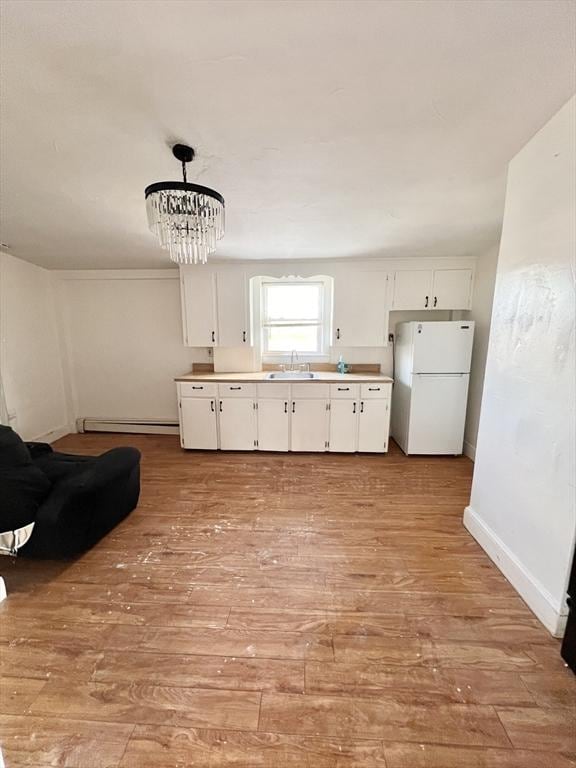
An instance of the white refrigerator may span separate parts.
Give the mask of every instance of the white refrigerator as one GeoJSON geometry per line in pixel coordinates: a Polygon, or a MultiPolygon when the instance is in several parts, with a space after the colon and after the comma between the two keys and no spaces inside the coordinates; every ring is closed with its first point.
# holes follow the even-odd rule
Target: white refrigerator
{"type": "Polygon", "coordinates": [[[438,321],[434,322],[406,322],[397,324],[394,351],[394,381],[391,418],[391,434],[406,454],[449,454],[458,455],[462,453],[474,328],[474,321],[438,321]]]}

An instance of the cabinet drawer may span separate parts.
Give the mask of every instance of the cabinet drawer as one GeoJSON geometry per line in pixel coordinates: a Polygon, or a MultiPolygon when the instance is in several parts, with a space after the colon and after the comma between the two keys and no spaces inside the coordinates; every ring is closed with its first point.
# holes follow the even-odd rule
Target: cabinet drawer
{"type": "Polygon", "coordinates": [[[245,397],[256,398],[256,389],[257,385],[253,383],[231,382],[229,383],[221,383],[218,385],[219,397],[224,397],[228,398],[237,397],[245,397]]]}
{"type": "Polygon", "coordinates": [[[391,395],[391,383],[367,383],[360,386],[360,395],[361,399],[389,399],[391,395]]]}
{"type": "Polygon", "coordinates": [[[330,385],[321,383],[293,383],[291,386],[291,393],[292,399],[302,398],[307,399],[314,399],[319,398],[324,399],[328,399],[329,395],[329,389],[330,385]]]}
{"type": "Polygon", "coordinates": [[[181,397],[217,397],[217,384],[213,383],[207,383],[198,381],[196,382],[180,382],[179,384],[181,397]]]}
{"type": "Polygon", "coordinates": [[[333,399],[358,399],[360,395],[360,385],[347,383],[330,384],[330,397],[333,399]]]}
{"type": "Polygon", "coordinates": [[[259,399],[277,399],[290,400],[290,385],[285,383],[265,383],[263,384],[257,384],[257,395],[259,399]]]}

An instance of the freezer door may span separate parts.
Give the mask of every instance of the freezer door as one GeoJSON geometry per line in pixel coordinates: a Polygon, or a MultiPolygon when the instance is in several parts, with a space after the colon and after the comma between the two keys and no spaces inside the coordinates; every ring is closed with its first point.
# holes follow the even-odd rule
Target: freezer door
{"type": "Polygon", "coordinates": [[[474,321],[440,321],[438,322],[424,322],[415,324],[414,337],[413,373],[469,373],[470,367],[474,327],[474,321]]]}
{"type": "Polygon", "coordinates": [[[413,377],[407,448],[406,454],[447,454],[458,455],[462,453],[469,378],[469,374],[436,375],[432,374],[420,374],[413,377]]]}

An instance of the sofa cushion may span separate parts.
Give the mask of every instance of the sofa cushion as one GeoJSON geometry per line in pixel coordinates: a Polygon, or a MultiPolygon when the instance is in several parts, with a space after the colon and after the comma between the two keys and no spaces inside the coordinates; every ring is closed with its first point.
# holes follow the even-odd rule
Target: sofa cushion
{"type": "Polygon", "coordinates": [[[19,436],[11,427],[0,425],[0,468],[9,467],[20,467],[32,464],[32,459],[29,451],[26,445],[19,436]]]}
{"type": "Polygon", "coordinates": [[[0,467],[0,531],[4,532],[22,527],[34,521],[39,507],[50,491],[51,483],[44,473],[35,466],[25,466],[8,468],[0,467]]]}
{"type": "Polygon", "coordinates": [[[48,478],[53,485],[65,477],[74,475],[96,464],[98,457],[90,456],[80,456],[67,454],[56,452],[51,452],[40,456],[34,459],[34,465],[40,469],[48,478]]]}
{"type": "Polygon", "coordinates": [[[15,530],[33,522],[39,507],[50,491],[51,484],[47,476],[38,468],[33,465],[28,449],[18,435],[10,427],[0,426],[0,532],[15,530]]]}

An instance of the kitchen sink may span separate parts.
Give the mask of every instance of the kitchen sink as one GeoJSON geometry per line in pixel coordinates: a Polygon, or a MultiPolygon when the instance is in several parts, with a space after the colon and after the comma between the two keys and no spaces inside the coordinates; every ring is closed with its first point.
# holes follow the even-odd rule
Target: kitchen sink
{"type": "Polygon", "coordinates": [[[310,372],[292,371],[293,372],[288,371],[284,372],[277,372],[269,373],[266,378],[269,379],[295,379],[299,380],[303,379],[308,380],[317,378],[318,374],[310,372]]]}

